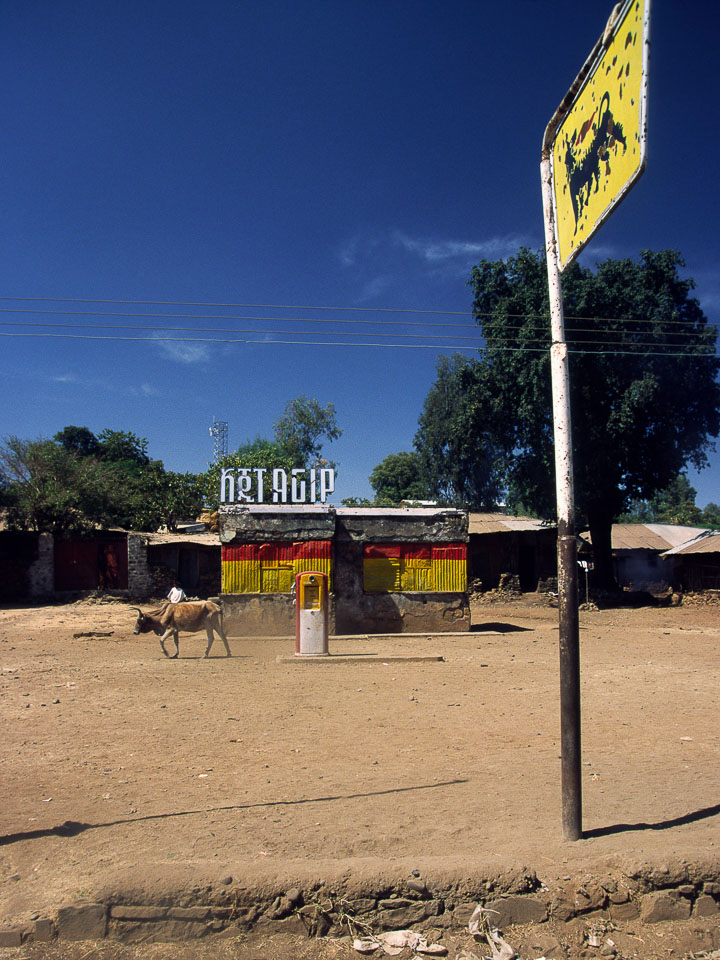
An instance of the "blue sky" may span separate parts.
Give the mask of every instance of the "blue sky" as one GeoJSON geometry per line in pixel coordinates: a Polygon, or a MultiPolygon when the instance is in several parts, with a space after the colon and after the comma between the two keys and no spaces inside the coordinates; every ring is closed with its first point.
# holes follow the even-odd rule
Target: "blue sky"
{"type": "MultiPolygon", "coordinates": [[[[604,0],[510,0],[506,3],[354,0],[123,0],[5,0],[0,11],[0,75],[5,93],[0,168],[3,220],[0,242],[1,333],[49,333],[112,339],[0,337],[1,435],[50,436],[68,424],[135,431],[168,469],[201,471],[213,454],[209,428],[214,418],[228,421],[230,446],[271,431],[288,401],[302,393],[335,404],[343,437],[325,449],[340,466],[335,498],[369,495],[368,473],[387,454],[409,449],[439,355],[477,344],[466,280],[477,259],[510,256],[522,243],[538,249],[543,241],[539,156],[544,128],[604,26],[613,4],[604,0]],[[319,346],[279,343],[304,339],[345,345],[319,346]],[[78,324],[57,329],[16,324],[78,324]],[[213,343],[218,338],[260,341],[253,343],[213,343]]],[[[720,10],[716,3],[653,0],[648,166],[644,176],[583,254],[583,263],[669,247],[681,250],[708,318],[720,321],[718,146],[720,87],[715,59],[720,10]]],[[[720,499],[720,457],[712,456],[712,468],[692,476],[700,505],[720,499]]]]}

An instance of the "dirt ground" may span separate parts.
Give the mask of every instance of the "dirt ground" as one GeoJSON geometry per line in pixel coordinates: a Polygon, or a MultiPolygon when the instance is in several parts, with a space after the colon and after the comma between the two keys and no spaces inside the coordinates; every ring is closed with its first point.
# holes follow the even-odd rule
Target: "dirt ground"
{"type": "MultiPolygon", "coordinates": [[[[584,840],[563,841],[560,819],[557,611],[536,599],[473,608],[473,634],[332,640],[331,654],[357,654],[357,661],[285,663],[277,658],[295,652],[291,640],[229,639],[234,656],[227,660],[219,643],[206,661],[204,635],[182,636],[179,660],[164,659],[156,636],[133,636],[134,613],[120,600],[0,610],[2,824],[0,828],[0,926],[44,915],[79,898],[100,899],[110,890],[135,891],[141,903],[163,891],[198,892],[231,877],[246,887],[277,883],[305,886],[340,878],[397,877],[418,869],[424,877],[459,876],[530,866],[547,884],[588,871],[628,869],[637,864],[720,863],[719,607],[616,609],[581,613],[584,840]],[[418,654],[443,656],[442,662],[383,659],[418,654]],[[83,826],[65,836],[53,831],[68,820],[83,826]]],[[[271,949],[192,946],[132,948],[102,943],[91,957],[268,957],[271,949]]],[[[328,944],[294,948],[293,957],[348,957],[347,946],[328,944]]],[[[69,944],[59,954],[37,943],[1,955],[75,957],[69,944]]]]}

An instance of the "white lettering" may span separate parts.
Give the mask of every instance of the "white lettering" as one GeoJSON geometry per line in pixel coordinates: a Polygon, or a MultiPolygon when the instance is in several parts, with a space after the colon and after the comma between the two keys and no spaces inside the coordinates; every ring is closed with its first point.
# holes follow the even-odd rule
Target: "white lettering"
{"type": "Polygon", "coordinates": [[[306,498],[306,482],[304,478],[305,470],[302,468],[292,468],[291,493],[291,499],[292,503],[304,503],[306,498]]]}
{"type": "Polygon", "coordinates": [[[331,468],[324,468],[320,470],[320,497],[323,504],[326,502],[327,495],[334,492],[335,480],[335,471],[331,468]]]}
{"type": "MultiPolygon", "coordinates": [[[[319,500],[324,504],[335,488],[335,472],[333,468],[312,469],[294,468],[290,471],[276,467],[272,472],[272,502],[286,504],[289,498],[291,503],[300,504],[308,502],[315,504],[319,500]]],[[[266,468],[222,468],[220,476],[220,503],[264,503],[267,486],[265,475],[271,472],[266,468]],[[253,481],[258,489],[253,492],[253,481]]]]}
{"type": "Polygon", "coordinates": [[[257,479],[257,503],[264,503],[264,476],[267,471],[265,468],[256,468],[255,471],[257,479]]]}
{"type": "Polygon", "coordinates": [[[231,503],[235,501],[235,481],[233,468],[222,468],[221,474],[220,503],[230,502],[231,503]]]}
{"type": "Polygon", "coordinates": [[[287,503],[287,474],[285,470],[281,468],[277,468],[273,470],[273,503],[287,503]]]}
{"type": "Polygon", "coordinates": [[[252,502],[252,498],[250,494],[251,490],[252,481],[249,470],[241,467],[238,471],[237,501],[241,501],[252,502]]]}

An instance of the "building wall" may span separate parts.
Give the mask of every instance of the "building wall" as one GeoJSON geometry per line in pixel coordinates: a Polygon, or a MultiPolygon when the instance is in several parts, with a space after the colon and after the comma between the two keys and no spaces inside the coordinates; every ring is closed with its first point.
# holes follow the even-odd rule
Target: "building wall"
{"type": "Polygon", "coordinates": [[[464,632],[470,629],[470,613],[467,595],[467,563],[465,559],[465,576],[461,591],[395,591],[381,592],[366,589],[365,576],[366,548],[371,545],[397,546],[467,544],[467,515],[460,511],[438,511],[397,513],[338,511],[335,545],[335,609],[336,629],[338,633],[384,633],[464,632]]]}
{"type": "Polygon", "coordinates": [[[131,599],[143,599],[152,595],[154,591],[155,585],[148,561],[148,546],[147,541],[141,534],[128,534],[128,592],[131,599]]]}
{"type": "Polygon", "coordinates": [[[39,550],[39,534],[31,532],[0,530],[0,602],[4,602],[24,599],[32,595],[33,586],[36,585],[41,595],[49,591],[42,586],[43,570],[47,568],[47,558],[40,559],[39,550]]]}
{"type": "Polygon", "coordinates": [[[29,595],[35,599],[50,597],[54,592],[54,539],[51,534],[43,533],[38,536],[38,558],[31,566],[28,572],[29,595]]]}
{"type": "Polygon", "coordinates": [[[470,534],[469,577],[473,580],[481,580],[483,591],[497,588],[502,574],[518,575],[522,592],[534,592],[537,588],[538,581],[557,576],[557,531],[553,528],[546,530],[513,531],[470,534]]]}
{"type": "Polygon", "coordinates": [[[703,553],[701,554],[693,554],[675,555],[675,575],[674,586],[678,587],[687,592],[701,592],[705,590],[720,590],[720,553],[703,553]]]}
{"type": "Polygon", "coordinates": [[[302,568],[328,573],[331,588],[329,630],[338,634],[454,632],[469,630],[470,618],[467,597],[467,513],[451,510],[415,510],[371,511],[334,509],[330,507],[261,509],[233,505],[220,510],[224,561],[222,602],[227,633],[235,635],[293,636],[295,631],[295,610],[289,590],[302,552],[318,557],[302,568]],[[375,560],[382,569],[379,582],[367,571],[375,560]],[[264,569],[264,554],[279,570],[264,569]],[[399,567],[396,579],[389,570],[396,558],[399,567]],[[374,557],[368,547],[380,544],[381,548],[374,557]]]}
{"type": "Polygon", "coordinates": [[[622,551],[614,551],[614,563],[616,578],[620,586],[629,588],[636,591],[645,591],[653,593],[658,593],[666,590],[672,585],[674,573],[674,557],[661,557],[658,551],[637,549],[622,551]]]}

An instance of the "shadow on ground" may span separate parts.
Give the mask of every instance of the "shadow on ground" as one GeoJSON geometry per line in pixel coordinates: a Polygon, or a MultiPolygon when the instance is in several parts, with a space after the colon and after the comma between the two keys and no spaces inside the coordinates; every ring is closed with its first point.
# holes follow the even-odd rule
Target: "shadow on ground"
{"type": "Polygon", "coordinates": [[[504,633],[527,632],[533,632],[532,628],[519,626],[515,624],[503,622],[496,622],[492,621],[471,625],[471,632],[495,632],[504,633]]]}

